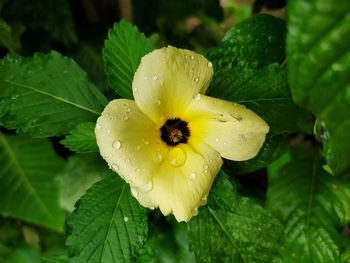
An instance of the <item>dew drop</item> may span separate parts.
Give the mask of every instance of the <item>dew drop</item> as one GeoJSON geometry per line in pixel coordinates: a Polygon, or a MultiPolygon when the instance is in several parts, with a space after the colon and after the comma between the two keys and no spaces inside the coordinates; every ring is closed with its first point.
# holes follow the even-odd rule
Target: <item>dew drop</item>
{"type": "Polygon", "coordinates": [[[154,210],[155,208],[156,207],[152,206],[148,208],[151,210],[154,210]]]}
{"type": "Polygon", "coordinates": [[[216,137],[215,142],[219,142],[219,139],[217,138],[216,137]]]}
{"type": "Polygon", "coordinates": [[[150,144],[149,143],[149,141],[148,140],[144,140],[143,138],[143,143],[146,145],[150,144]]]}
{"type": "Polygon", "coordinates": [[[201,99],[201,94],[198,93],[194,95],[193,98],[198,101],[201,99]]]}
{"type": "Polygon", "coordinates": [[[124,115],[123,118],[124,121],[127,121],[129,117],[126,115],[124,115]]]}
{"type": "Polygon", "coordinates": [[[101,129],[102,127],[98,122],[96,125],[96,129],[101,129]]]}
{"type": "Polygon", "coordinates": [[[149,80],[147,79],[150,77],[146,76],[144,78],[145,80],[149,80]]]}
{"type": "Polygon", "coordinates": [[[213,66],[211,62],[207,62],[209,63],[207,64],[209,68],[213,68],[211,67],[213,66]]]}
{"type": "Polygon", "coordinates": [[[112,132],[109,130],[107,130],[107,133],[110,134],[112,132]]]}
{"type": "Polygon", "coordinates": [[[124,222],[128,222],[129,218],[128,220],[128,217],[125,217],[123,218],[124,222]]]}
{"type": "Polygon", "coordinates": [[[126,112],[130,113],[131,112],[131,108],[127,108],[126,111],[126,112]]]}
{"type": "Polygon", "coordinates": [[[194,56],[192,55],[190,56],[191,60],[194,60],[194,56]]]}
{"type": "Polygon", "coordinates": [[[113,162],[112,167],[114,171],[118,171],[119,170],[119,166],[115,163],[114,164],[113,162]]]}
{"type": "Polygon", "coordinates": [[[193,173],[193,172],[189,174],[189,179],[194,180],[196,177],[196,173],[193,173]]]}
{"type": "Polygon", "coordinates": [[[181,166],[185,163],[186,159],[186,153],[180,148],[174,148],[168,153],[168,157],[169,161],[172,166],[177,167],[181,166]]]}
{"type": "Polygon", "coordinates": [[[138,144],[135,148],[135,149],[140,150],[141,148],[140,144],[139,146],[138,144]]]}
{"type": "Polygon", "coordinates": [[[199,78],[197,77],[193,80],[196,82],[200,81],[199,80],[199,78]]]}
{"type": "Polygon", "coordinates": [[[152,79],[155,80],[159,79],[158,78],[157,74],[156,76],[155,74],[152,79]]]}
{"type": "Polygon", "coordinates": [[[138,169],[137,167],[136,172],[139,173],[140,171],[139,167],[138,169]]]}
{"type": "Polygon", "coordinates": [[[207,204],[207,195],[203,195],[203,196],[200,201],[201,205],[203,205],[207,204]]]}
{"type": "Polygon", "coordinates": [[[152,190],[153,189],[153,185],[152,181],[149,181],[148,183],[140,187],[140,189],[144,192],[148,192],[152,190]]]}
{"type": "Polygon", "coordinates": [[[161,162],[163,159],[163,155],[159,152],[157,152],[154,157],[154,160],[157,162],[161,162]]]}
{"type": "Polygon", "coordinates": [[[112,147],[116,150],[120,149],[121,147],[121,142],[119,140],[115,140],[112,145],[112,147]]]}
{"type": "Polygon", "coordinates": [[[198,208],[194,208],[192,211],[192,216],[197,216],[198,214],[198,208]]]}
{"type": "Polygon", "coordinates": [[[132,187],[131,190],[132,195],[137,198],[139,194],[138,190],[137,189],[132,187]]]}
{"type": "Polygon", "coordinates": [[[131,159],[127,158],[123,161],[127,164],[131,161],[129,160],[131,159]]]}

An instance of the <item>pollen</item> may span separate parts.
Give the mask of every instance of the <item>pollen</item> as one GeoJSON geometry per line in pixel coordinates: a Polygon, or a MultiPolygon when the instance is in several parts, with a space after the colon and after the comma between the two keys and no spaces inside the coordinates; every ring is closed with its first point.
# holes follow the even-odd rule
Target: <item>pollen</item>
{"type": "Polygon", "coordinates": [[[188,138],[190,135],[190,131],[188,127],[188,122],[184,121],[179,118],[174,118],[172,119],[168,119],[160,129],[161,131],[161,138],[167,145],[171,146],[175,146],[181,143],[187,143],[188,138]]]}

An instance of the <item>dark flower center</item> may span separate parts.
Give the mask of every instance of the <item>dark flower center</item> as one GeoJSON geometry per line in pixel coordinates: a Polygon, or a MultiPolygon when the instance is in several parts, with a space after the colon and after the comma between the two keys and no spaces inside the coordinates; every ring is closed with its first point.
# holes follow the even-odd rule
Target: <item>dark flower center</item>
{"type": "Polygon", "coordinates": [[[190,131],[188,127],[188,123],[178,118],[174,118],[172,119],[168,119],[162,127],[160,128],[161,132],[161,138],[167,145],[171,146],[175,146],[181,143],[186,143],[190,135],[190,131]]]}

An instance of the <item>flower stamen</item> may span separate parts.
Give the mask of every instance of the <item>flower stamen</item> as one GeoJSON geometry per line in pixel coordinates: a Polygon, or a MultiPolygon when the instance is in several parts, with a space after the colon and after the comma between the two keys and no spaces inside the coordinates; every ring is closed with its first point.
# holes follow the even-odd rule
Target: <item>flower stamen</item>
{"type": "Polygon", "coordinates": [[[171,146],[175,146],[181,143],[186,143],[190,135],[190,131],[188,127],[188,122],[184,121],[179,118],[174,118],[172,119],[168,119],[162,127],[160,128],[161,132],[161,138],[167,145],[171,146]]]}

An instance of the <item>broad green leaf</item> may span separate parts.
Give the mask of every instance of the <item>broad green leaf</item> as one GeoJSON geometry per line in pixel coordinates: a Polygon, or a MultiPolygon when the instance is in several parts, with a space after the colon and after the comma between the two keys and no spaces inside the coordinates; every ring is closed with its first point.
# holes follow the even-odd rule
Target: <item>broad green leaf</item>
{"type": "Polygon", "coordinates": [[[267,65],[271,63],[277,62],[281,63],[285,57],[285,21],[269,15],[257,15],[243,21],[227,31],[221,42],[219,51],[226,57],[220,57],[219,53],[213,54],[216,58],[215,60],[220,60],[221,63],[226,65],[236,63],[241,63],[244,61],[254,63],[260,63],[264,65],[267,65]]]}
{"type": "Polygon", "coordinates": [[[64,140],[60,142],[66,147],[75,152],[80,153],[98,152],[98,147],[96,141],[95,133],[94,131],[96,123],[88,122],[87,123],[83,123],[78,125],[74,130],[70,131],[69,135],[66,136],[64,140]]]}
{"type": "Polygon", "coordinates": [[[153,219],[150,223],[149,229],[149,239],[141,251],[141,256],[137,259],[137,263],[195,263],[194,253],[189,250],[187,231],[187,227],[185,223],[179,223],[172,218],[165,217],[158,211],[156,211],[153,219]]]}
{"type": "Polygon", "coordinates": [[[75,155],[70,157],[66,166],[63,172],[57,177],[60,189],[60,205],[67,210],[71,212],[74,208],[75,203],[85,194],[86,190],[90,188],[93,184],[99,181],[112,172],[106,169],[106,164],[98,154],[85,154],[83,155],[75,155]]]}
{"type": "Polygon", "coordinates": [[[139,251],[146,241],[147,235],[147,210],[139,205],[137,201],[131,196],[128,186],[121,178],[114,174],[107,177],[93,186],[80,200],[76,209],[68,220],[68,224],[71,229],[71,233],[66,242],[71,263],[81,262],[84,263],[106,262],[110,263],[123,262],[134,262],[138,255],[139,251]]]}
{"type": "Polygon", "coordinates": [[[271,157],[267,155],[263,158],[263,152],[272,150],[276,153],[282,154],[284,152],[288,134],[298,131],[306,126],[310,116],[297,106],[291,98],[285,66],[280,63],[284,60],[285,30],[285,24],[283,20],[266,15],[258,15],[242,22],[227,32],[219,46],[208,51],[207,58],[212,61],[214,68],[214,76],[207,93],[211,96],[243,104],[263,118],[271,126],[267,141],[259,156],[249,162],[232,164],[242,171],[252,171],[260,166],[265,166],[275,159],[278,155],[271,157]]]}
{"type": "Polygon", "coordinates": [[[142,57],[153,50],[151,42],[146,38],[144,34],[139,32],[136,26],[134,26],[123,20],[115,24],[113,29],[109,31],[108,38],[105,42],[105,45],[103,51],[103,55],[105,63],[105,69],[108,75],[111,86],[119,95],[125,98],[133,99],[132,88],[132,83],[133,77],[142,57]]]}
{"type": "Polygon", "coordinates": [[[2,164],[0,168],[0,214],[4,216],[12,217],[52,229],[58,231],[63,231],[64,217],[63,211],[58,204],[58,189],[55,182],[55,177],[61,169],[63,165],[63,161],[56,155],[48,141],[43,139],[30,139],[20,136],[6,136],[0,133],[0,159],[2,164]]]}
{"type": "Polygon", "coordinates": [[[304,149],[292,153],[292,160],[280,168],[276,174],[269,174],[270,180],[270,186],[268,192],[268,206],[281,220],[285,225],[285,248],[283,251],[284,262],[296,262],[315,263],[340,262],[340,254],[343,249],[343,238],[339,232],[339,228],[348,223],[350,219],[350,185],[337,180],[322,168],[322,163],[317,153],[311,153],[304,149]]]}
{"type": "Polygon", "coordinates": [[[195,254],[197,262],[271,262],[278,259],[279,255],[279,250],[283,228],[281,224],[267,211],[250,199],[239,196],[236,190],[226,176],[222,174],[212,190],[208,202],[208,206],[201,208],[197,217],[193,218],[188,225],[189,231],[190,245],[195,254]]]}
{"type": "Polygon", "coordinates": [[[86,75],[74,61],[61,55],[55,51],[48,54],[36,54],[31,58],[24,58],[17,56],[9,55],[0,61],[0,123],[7,128],[15,128],[19,132],[24,132],[29,133],[34,137],[44,137],[65,135],[78,124],[89,121],[95,121],[107,103],[106,99],[100,91],[88,81],[86,75]]]}
{"type": "Polygon", "coordinates": [[[324,155],[335,175],[350,172],[350,146],[346,143],[350,130],[350,46],[346,38],[350,33],[350,0],[341,0],[336,2],[329,0],[317,0],[313,1],[301,0],[289,2],[288,15],[288,27],[287,50],[289,58],[288,65],[288,72],[294,100],[314,113],[316,117],[315,133],[324,146],[324,155]]]}

